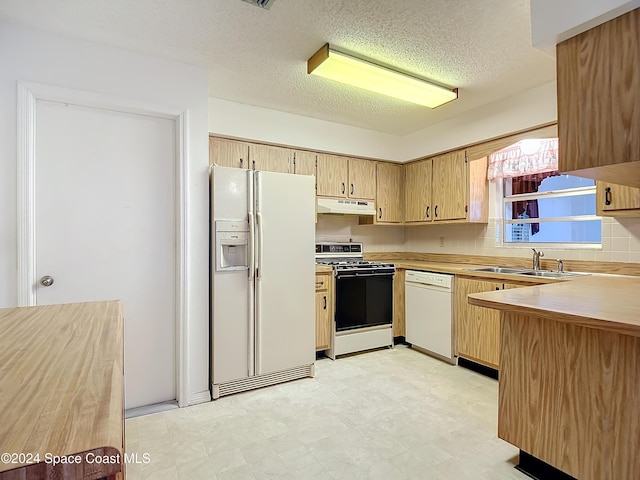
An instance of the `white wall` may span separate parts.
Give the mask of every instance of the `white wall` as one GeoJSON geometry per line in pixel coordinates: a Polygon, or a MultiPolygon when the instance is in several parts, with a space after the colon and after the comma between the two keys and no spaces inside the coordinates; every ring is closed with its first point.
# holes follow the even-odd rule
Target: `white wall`
{"type": "Polygon", "coordinates": [[[555,81],[473,110],[460,117],[453,118],[402,137],[286,113],[213,98],[209,98],[209,132],[218,135],[343,154],[402,162],[426,156],[542,124],[557,121],[556,90],[555,81]]]}
{"type": "Polygon", "coordinates": [[[531,25],[532,45],[555,57],[555,45],[567,39],[636,8],[640,7],[640,0],[531,0],[530,4],[531,12],[531,25]]]}
{"type": "Polygon", "coordinates": [[[557,117],[556,87],[555,81],[524,92],[478,108],[458,117],[445,121],[403,137],[402,144],[401,159],[409,160],[452,149],[464,145],[475,143],[535,126],[556,121],[557,117]]]}
{"type": "Polygon", "coordinates": [[[17,304],[17,282],[16,119],[16,81],[26,81],[43,83],[115,96],[152,104],[165,105],[188,111],[188,143],[188,196],[189,210],[187,239],[189,252],[188,269],[187,319],[190,354],[188,360],[188,386],[190,398],[208,392],[209,329],[208,324],[208,148],[207,73],[205,69],[98,45],[0,23],[0,293],[0,307],[11,307],[17,304]]]}
{"type": "Polygon", "coordinates": [[[297,147],[320,151],[325,151],[376,159],[396,160],[401,138],[396,136],[350,126],[233,102],[215,98],[209,98],[209,130],[211,134],[297,147]]]}

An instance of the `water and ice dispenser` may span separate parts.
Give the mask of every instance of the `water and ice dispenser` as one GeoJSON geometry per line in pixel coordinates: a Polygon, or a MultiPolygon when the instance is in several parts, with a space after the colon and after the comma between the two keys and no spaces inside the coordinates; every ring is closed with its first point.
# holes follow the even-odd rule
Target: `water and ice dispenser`
{"type": "Polygon", "coordinates": [[[216,271],[235,270],[243,270],[248,269],[249,251],[248,252],[249,236],[249,227],[247,222],[221,221],[215,221],[216,260],[216,271]]]}

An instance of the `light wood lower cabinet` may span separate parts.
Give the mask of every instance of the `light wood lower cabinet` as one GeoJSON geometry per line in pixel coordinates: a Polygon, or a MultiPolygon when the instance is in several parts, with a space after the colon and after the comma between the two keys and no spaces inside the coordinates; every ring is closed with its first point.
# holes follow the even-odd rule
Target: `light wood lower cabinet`
{"type": "Polygon", "coordinates": [[[405,269],[397,269],[395,275],[393,285],[393,303],[394,301],[393,309],[394,313],[393,318],[393,337],[405,337],[406,333],[405,306],[405,269]]]}
{"type": "Polygon", "coordinates": [[[499,350],[500,316],[498,311],[468,304],[467,296],[472,293],[477,293],[503,289],[503,283],[475,280],[457,277],[455,288],[455,321],[456,343],[455,353],[459,356],[497,369],[499,365],[499,350]]]}
{"type": "Polygon", "coordinates": [[[326,350],[330,348],[331,339],[332,295],[332,288],[330,287],[331,275],[327,274],[316,275],[316,280],[315,287],[316,291],[315,295],[316,319],[316,351],[326,350]]]}
{"type": "Polygon", "coordinates": [[[456,277],[455,292],[455,331],[456,339],[455,354],[459,356],[490,367],[499,370],[500,332],[500,312],[496,310],[470,305],[467,298],[469,294],[534,285],[532,283],[520,282],[512,282],[508,283],[470,279],[462,277],[456,277]]]}

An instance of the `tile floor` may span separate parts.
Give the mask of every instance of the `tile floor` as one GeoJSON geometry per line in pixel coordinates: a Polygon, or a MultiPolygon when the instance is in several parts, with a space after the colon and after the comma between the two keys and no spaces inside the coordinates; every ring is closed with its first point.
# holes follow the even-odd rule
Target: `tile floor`
{"type": "Polygon", "coordinates": [[[222,398],[214,402],[126,420],[127,453],[149,454],[149,464],[128,464],[127,480],[151,479],[192,480],[262,479],[305,480],[319,479],[502,480],[529,478],[512,468],[517,460],[517,449],[496,437],[498,382],[466,369],[452,366],[403,346],[345,357],[334,362],[328,359],[318,360],[315,377],[222,398]]]}

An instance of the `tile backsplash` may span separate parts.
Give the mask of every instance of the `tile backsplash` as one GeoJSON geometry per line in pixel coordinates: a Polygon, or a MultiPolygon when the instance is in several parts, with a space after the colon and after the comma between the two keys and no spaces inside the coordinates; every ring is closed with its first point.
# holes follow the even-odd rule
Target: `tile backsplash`
{"type": "MultiPolygon", "coordinates": [[[[530,246],[496,246],[496,223],[499,219],[491,218],[488,224],[458,224],[398,227],[392,226],[358,225],[357,217],[343,216],[319,215],[316,230],[316,241],[354,241],[363,243],[365,252],[407,251],[412,252],[447,253],[498,256],[530,257],[530,246]]],[[[547,260],[555,258],[577,260],[625,262],[640,263],[640,218],[636,217],[607,218],[602,217],[602,247],[598,249],[541,247],[547,260]]]]}
{"type": "Polygon", "coordinates": [[[318,215],[318,221],[316,225],[316,242],[347,242],[351,241],[356,242],[362,242],[364,247],[364,252],[395,252],[404,250],[404,227],[398,226],[358,225],[358,216],[348,215],[318,215]]]}

